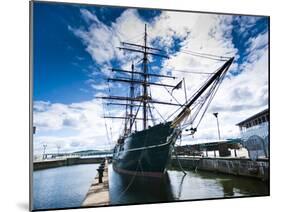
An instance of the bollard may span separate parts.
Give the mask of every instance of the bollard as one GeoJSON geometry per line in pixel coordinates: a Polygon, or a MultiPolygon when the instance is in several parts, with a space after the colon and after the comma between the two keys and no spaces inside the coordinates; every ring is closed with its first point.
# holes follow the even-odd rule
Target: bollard
{"type": "Polygon", "coordinates": [[[97,170],[98,171],[99,179],[99,183],[100,183],[104,182],[102,181],[103,175],[104,167],[100,166],[97,170]]]}

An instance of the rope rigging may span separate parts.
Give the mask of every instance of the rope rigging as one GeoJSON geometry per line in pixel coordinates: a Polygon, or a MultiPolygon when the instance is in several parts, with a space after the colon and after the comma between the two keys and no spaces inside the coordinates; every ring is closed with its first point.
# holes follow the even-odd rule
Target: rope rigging
{"type": "Polygon", "coordinates": [[[189,54],[190,55],[199,57],[212,60],[222,61],[226,61],[230,59],[231,57],[220,56],[218,55],[203,53],[187,50],[185,50],[180,52],[187,54],[189,54]]]}
{"type": "MultiPolygon", "coordinates": [[[[110,140],[108,129],[107,123],[105,118],[104,120],[105,127],[106,129],[106,133],[107,139],[109,146],[112,142],[112,140],[110,140]]],[[[103,117],[104,116],[105,116],[104,104],[102,100],[103,117]]]]}
{"type": "MultiPolygon", "coordinates": [[[[230,59],[229,61],[224,64],[221,68],[217,69],[214,73],[218,73],[220,71],[222,74],[214,76],[210,76],[203,84],[199,90],[193,94],[185,104],[181,106],[170,115],[169,115],[167,119],[169,119],[177,113],[181,108],[185,108],[188,107],[191,113],[192,110],[192,114],[187,117],[189,118],[184,119],[180,126],[181,130],[185,128],[189,125],[193,125],[200,112],[202,112],[199,119],[198,124],[197,122],[196,127],[192,127],[189,129],[190,133],[190,135],[193,135],[197,130],[209,106],[218,90],[219,87],[222,81],[226,74],[226,72],[221,72],[226,69],[225,68],[229,69],[229,62],[233,60],[234,59],[230,59]],[[200,97],[199,95],[203,95],[202,94],[204,95],[200,97]],[[203,112],[202,110],[204,107],[203,112]],[[196,99],[195,101],[193,100],[196,99]]],[[[179,115],[177,115],[178,119],[179,115]]]]}
{"type": "MultiPolygon", "coordinates": [[[[109,81],[124,83],[130,83],[132,88],[133,86],[138,85],[134,96],[130,95],[126,98],[122,96],[114,96],[102,97],[106,99],[126,101],[125,115],[125,117],[106,117],[109,118],[125,118],[125,123],[124,134],[132,130],[133,125],[137,119],[143,120],[143,129],[147,129],[147,123],[151,120],[154,126],[156,123],[155,117],[153,116],[152,109],[155,109],[160,116],[164,121],[168,120],[181,110],[182,110],[173,120],[173,127],[180,125],[180,128],[186,127],[189,124],[193,125],[195,120],[201,113],[201,116],[195,128],[194,132],[195,132],[207,110],[216,93],[220,83],[226,72],[222,72],[227,66],[232,59],[229,57],[199,52],[192,51],[182,48],[179,52],[193,56],[206,59],[227,62],[218,70],[220,70],[218,75],[217,72],[206,72],[178,70],[172,70],[175,71],[196,74],[201,74],[210,75],[197,92],[193,93],[193,95],[187,99],[185,84],[184,82],[185,100],[184,104],[181,104],[173,94],[173,90],[181,88],[183,80],[175,86],[164,84],[161,79],[156,81],[150,79],[150,77],[161,77],[176,78],[171,76],[160,74],[152,74],[150,68],[151,63],[148,58],[151,56],[157,56],[168,59],[168,55],[161,54],[163,50],[149,46],[147,40],[147,26],[145,25],[144,41],[143,45],[135,43],[129,43],[127,38],[127,42],[120,42],[122,46],[117,48],[121,50],[143,54],[143,58],[136,64],[142,65],[143,72],[138,71],[134,72],[132,67],[132,71],[117,69],[111,69],[113,71],[132,74],[132,79],[122,77],[108,78],[109,81]],[[168,102],[163,102],[152,99],[151,90],[151,86],[163,86],[172,99],[168,102]],[[178,108],[165,119],[154,106],[154,104],[162,104],[178,106],[178,108]],[[133,113],[132,115],[133,105],[136,106],[136,101],[140,103],[132,121],[133,113]],[[137,118],[137,116],[141,106],[143,110],[143,118],[137,118]],[[129,120],[130,122],[130,126],[129,131],[127,127],[129,120]],[[130,114],[127,112],[130,105],[130,114]],[[140,93],[140,95],[135,96],[136,93],[140,93]],[[169,87],[173,88],[170,92],[169,87]],[[173,99],[176,103],[172,103],[173,99]],[[191,109],[192,111],[192,115],[190,115],[191,109]]],[[[129,40],[135,40],[140,38],[140,33],[129,40]]],[[[117,32],[121,35],[123,33],[117,32]]]]}
{"type": "MultiPolygon", "coordinates": [[[[200,81],[204,83],[195,92],[193,88],[198,87],[190,84],[192,94],[188,99],[186,94],[185,75],[182,74],[183,79],[175,85],[168,80],[161,80],[161,78],[171,78],[176,79],[168,72],[164,73],[159,69],[155,74],[150,68],[151,65],[156,64],[161,68],[168,62],[164,60],[154,60],[153,56],[157,56],[161,58],[169,58],[164,51],[160,50],[149,45],[147,41],[147,28],[145,24],[144,42],[143,45],[135,43],[121,42],[120,50],[132,52],[136,55],[140,54],[144,57],[136,64],[137,70],[133,61],[131,69],[124,70],[117,67],[110,70],[122,74],[127,73],[126,77],[123,75],[113,74],[107,77],[108,87],[108,91],[113,95],[105,96],[96,95],[96,98],[110,100],[107,105],[118,105],[118,109],[122,106],[127,106],[122,109],[122,113],[116,110],[108,110],[108,113],[112,112],[114,116],[109,116],[105,117],[105,111],[103,102],[103,112],[104,118],[116,119],[123,119],[121,126],[120,122],[114,123],[116,128],[120,127],[118,132],[119,136],[113,152],[112,161],[113,167],[117,171],[133,174],[128,184],[124,186],[118,200],[130,189],[139,172],[142,176],[158,176],[158,173],[164,173],[169,158],[172,152],[175,156],[181,170],[186,176],[186,170],[182,166],[180,159],[175,148],[175,144],[178,139],[182,139],[182,133],[184,129],[192,135],[196,132],[220,85],[234,59],[220,56],[189,51],[181,51],[182,53],[191,55],[197,57],[224,62],[222,66],[213,73],[206,72],[186,71],[185,73],[203,74],[208,75],[206,80],[200,77],[200,81]],[[153,86],[157,86],[164,87],[171,97],[168,96],[165,101],[162,101],[152,98],[153,91],[155,91],[154,96],[164,99],[163,91],[155,90],[153,86]],[[124,86],[120,86],[116,89],[110,89],[109,82],[126,83],[131,86],[127,93],[124,86]],[[165,108],[161,108],[160,112],[154,107],[157,104],[173,106],[179,106],[173,113],[165,108]],[[179,98],[178,93],[174,94],[172,91],[184,88],[184,96],[179,98]],[[159,117],[151,110],[155,110],[166,123],[161,123],[157,124],[159,117]],[[161,115],[161,111],[165,111],[166,115],[170,115],[166,119],[161,115]],[[137,120],[141,120],[142,123],[137,125],[137,120]],[[141,127],[143,130],[137,131],[137,127],[141,127]],[[136,128],[136,131],[132,130],[134,124],[136,128]],[[153,126],[149,126],[152,122],[153,126]],[[190,125],[191,129],[187,129],[190,125]]],[[[105,125],[108,143],[110,138],[106,120],[105,125]]],[[[122,65],[126,64],[116,62],[115,64],[122,65]]],[[[112,140],[112,132],[110,127],[111,138],[112,140]]]]}
{"type": "Polygon", "coordinates": [[[193,124],[194,120],[196,119],[199,114],[199,113],[204,106],[205,104],[205,107],[195,128],[191,127],[190,130],[192,135],[196,132],[207,110],[217,92],[219,87],[220,86],[222,81],[226,74],[226,72],[224,72],[212,85],[209,89],[209,90],[205,95],[202,100],[199,100],[196,105],[193,109],[197,107],[197,108],[191,119],[190,123],[183,123],[182,128],[182,129],[187,127],[187,125],[193,124]]]}
{"type": "Polygon", "coordinates": [[[174,69],[173,72],[179,72],[186,73],[190,74],[188,73],[193,74],[207,75],[211,75],[215,73],[207,72],[200,72],[194,71],[180,70],[174,69]]]}
{"type": "Polygon", "coordinates": [[[228,57],[219,55],[210,54],[206,53],[198,52],[187,50],[185,50],[185,51],[196,54],[208,56],[220,58],[227,59],[227,60],[231,58],[232,57],[228,57]]]}

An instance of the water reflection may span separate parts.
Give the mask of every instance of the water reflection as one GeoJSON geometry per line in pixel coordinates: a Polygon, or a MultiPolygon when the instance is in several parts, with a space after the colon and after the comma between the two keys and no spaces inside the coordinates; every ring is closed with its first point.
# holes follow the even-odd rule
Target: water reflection
{"type": "Polygon", "coordinates": [[[248,178],[243,179],[236,177],[231,178],[233,179],[222,179],[219,181],[223,188],[225,198],[226,197],[237,196],[241,196],[260,195],[268,195],[269,191],[267,183],[263,182],[262,181],[248,178]]]}
{"type": "Polygon", "coordinates": [[[182,191],[184,187],[183,185],[185,178],[187,175],[188,174],[184,173],[183,174],[181,178],[180,185],[179,183],[178,195],[173,199],[178,200],[180,200],[182,195],[182,191]]]}
{"type": "Polygon", "coordinates": [[[150,203],[155,202],[166,202],[180,200],[187,200],[204,199],[217,198],[241,196],[268,195],[268,184],[259,180],[235,176],[216,173],[197,171],[188,171],[186,175],[179,170],[174,169],[168,171],[164,179],[135,177],[127,175],[118,174],[110,168],[109,174],[110,178],[110,191],[111,205],[122,204],[150,203]]]}
{"type": "MultiPolygon", "coordinates": [[[[269,195],[269,184],[255,179],[202,171],[187,171],[185,176],[180,170],[174,169],[169,169],[165,177],[161,179],[157,178],[151,178],[135,177],[128,175],[121,175],[113,171],[111,165],[109,165],[109,188],[111,205],[147,203],[166,202],[181,200],[205,199],[242,196],[269,195]]],[[[33,189],[34,195],[34,205],[35,209],[42,209],[80,207],[85,196],[93,179],[96,175],[96,169],[99,164],[90,164],[88,165],[79,165],[55,168],[38,171],[34,171],[34,185],[33,189]]]]}
{"type": "Polygon", "coordinates": [[[199,171],[188,171],[186,176],[182,175],[184,174],[178,170],[170,170],[168,171],[172,184],[173,192],[181,194],[176,199],[183,200],[201,199],[212,198],[232,197],[241,196],[269,195],[269,187],[268,182],[264,182],[259,180],[250,178],[228,175],[218,173],[199,171]]]}
{"type": "Polygon", "coordinates": [[[127,175],[120,174],[114,171],[110,165],[109,169],[110,185],[109,191],[110,189],[110,194],[111,204],[115,205],[122,204],[150,203],[155,202],[165,202],[174,200],[173,194],[171,191],[171,185],[169,175],[167,174],[162,178],[147,178],[135,176],[127,175]]]}

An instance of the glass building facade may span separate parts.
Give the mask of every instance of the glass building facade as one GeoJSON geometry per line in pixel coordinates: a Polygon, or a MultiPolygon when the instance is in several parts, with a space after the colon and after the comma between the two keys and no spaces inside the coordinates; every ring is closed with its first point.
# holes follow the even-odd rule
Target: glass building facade
{"type": "Polygon", "coordinates": [[[268,152],[269,146],[269,110],[267,109],[256,114],[237,124],[239,126],[240,130],[241,138],[243,141],[245,147],[248,151],[250,159],[264,158],[268,158],[269,156],[269,150],[268,152]]]}

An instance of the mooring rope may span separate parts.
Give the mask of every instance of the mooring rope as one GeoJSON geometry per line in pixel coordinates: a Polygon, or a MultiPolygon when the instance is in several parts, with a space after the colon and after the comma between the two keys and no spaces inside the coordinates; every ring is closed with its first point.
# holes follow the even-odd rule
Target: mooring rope
{"type": "Polygon", "coordinates": [[[120,203],[121,196],[122,198],[123,196],[129,189],[133,183],[133,180],[134,182],[136,175],[137,177],[137,171],[140,165],[140,158],[142,157],[143,153],[143,151],[142,151],[138,159],[138,165],[137,165],[133,175],[131,179],[130,180],[130,181],[127,186],[121,193],[119,197],[119,200],[116,201],[120,203]]]}
{"type": "Polygon", "coordinates": [[[137,171],[138,167],[137,165],[135,172],[134,170],[134,174],[131,179],[127,186],[121,193],[118,200],[116,201],[120,203],[121,203],[120,200],[122,196],[123,198],[123,196],[128,190],[132,184],[137,174],[137,171]]]}
{"type": "Polygon", "coordinates": [[[184,174],[185,176],[187,174],[183,168],[180,161],[179,160],[177,153],[173,145],[172,144],[173,151],[174,149],[175,155],[181,170],[184,174]]]}

